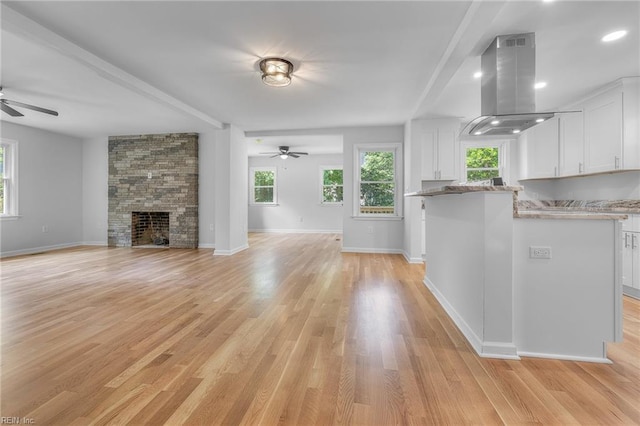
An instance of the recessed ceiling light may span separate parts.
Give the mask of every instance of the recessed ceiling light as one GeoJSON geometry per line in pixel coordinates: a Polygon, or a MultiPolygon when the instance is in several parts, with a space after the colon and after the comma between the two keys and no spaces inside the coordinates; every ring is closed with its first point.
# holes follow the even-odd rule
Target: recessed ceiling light
{"type": "Polygon", "coordinates": [[[620,31],[615,31],[603,36],[601,40],[604,42],[609,42],[617,40],[623,37],[627,34],[627,30],[618,30],[620,31]]]}
{"type": "Polygon", "coordinates": [[[481,135],[483,133],[481,131],[477,131],[473,134],[477,135],[481,135]]]}
{"type": "Polygon", "coordinates": [[[494,120],[490,122],[492,123],[490,124],[495,125],[497,125],[501,122],[498,120],[494,120]]]}
{"type": "Polygon", "coordinates": [[[480,78],[482,76],[482,72],[480,71],[478,71],[474,73],[473,76],[476,79],[480,78]]]}
{"type": "Polygon", "coordinates": [[[543,0],[543,2],[549,3],[555,1],[553,0],[543,0]]]}
{"type": "Polygon", "coordinates": [[[539,118],[537,119],[536,120],[537,123],[540,123],[546,120],[543,118],[539,118]]]}
{"type": "Polygon", "coordinates": [[[515,129],[511,132],[514,134],[520,133],[520,130],[519,129],[515,129]]]}
{"type": "Polygon", "coordinates": [[[547,83],[545,82],[536,82],[534,86],[535,89],[540,89],[546,87],[547,83]]]}

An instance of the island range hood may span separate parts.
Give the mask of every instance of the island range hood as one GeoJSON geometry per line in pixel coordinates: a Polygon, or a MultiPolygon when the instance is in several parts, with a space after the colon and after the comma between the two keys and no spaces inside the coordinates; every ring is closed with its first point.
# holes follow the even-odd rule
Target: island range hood
{"type": "Polygon", "coordinates": [[[555,112],[535,112],[535,33],[518,34],[497,36],[481,56],[481,116],[471,121],[462,131],[462,135],[481,136],[502,136],[516,134],[529,128],[554,116],[555,112]]]}

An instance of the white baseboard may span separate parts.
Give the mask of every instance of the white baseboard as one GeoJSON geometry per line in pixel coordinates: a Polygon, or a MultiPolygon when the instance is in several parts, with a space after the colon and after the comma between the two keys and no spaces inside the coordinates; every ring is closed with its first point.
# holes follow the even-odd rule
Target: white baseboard
{"type": "Polygon", "coordinates": [[[640,299],[640,290],[629,286],[623,285],[623,294],[637,299],[640,299]]]}
{"type": "Polygon", "coordinates": [[[209,243],[201,243],[203,244],[199,244],[198,247],[200,249],[215,249],[215,244],[209,243]]]}
{"type": "Polygon", "coordinates": [[[343,247],[341,252],[348,253],[355,253],[378,254],[403,254],[403,250],[399,249],[383,248],[369,248],[347,247],[343,247]]]}
{"type": "Polygon", "coordinates": [[[591,357],[575,356],[555,354],[545,353],[528,352],[524,351],[518,351],[518,355],[522,357],[530,357],[550,359],[554,359],[572,361],[588,362],[597,363],[612,364],[612,361],[607,358],[595,357],[591,357]]]}
{"type": "Polygon", "coordinates": [[[479,356],[489,358],[509,359],[520,360],[515,346],[511,343],[501,342],[484,342],[471,328],[457,312],[437,288],[426,276],[423,282],[432,293],[443,308],[479,356]]]}
{"type": "Polygon", "coordinates": [[[92,246],[108,246],[108,242],[106,241],[84,241],[79,245],[92,246]]]}
{"type": "Polygon", "coordinates": [[[342,234],[342,230],[328,230],[306,229],[249,229],[248,232],[253,233],[303,233],[324,234],[342,234]]]}
{"type": "Polygon", "coordinates": [[[84,245],[86,245],[82,242],[75,242],[73,243],[67,243],[48,246],[44,246],[31,248],[27,249],[16,250],[4,252],[0,252],[0,258],[10,257],[22,255],[26,255],[56,250],[84,245]]]}
{"type": "Polygon", "coordinates": [[[424,263],[424,259],[421,257],[417,257],[411,258],[406,251],[403,251],[402,253],[406,261],[411,264],[420,264],[424,263]]]}
{"type": "Polygon", "coordinates": [[[214,249],[213,254],[215,256],[230,256],[240,252],[249,248],[248,244],[244,244],[246,245],[229,250],[224,250],[214,249]]]}

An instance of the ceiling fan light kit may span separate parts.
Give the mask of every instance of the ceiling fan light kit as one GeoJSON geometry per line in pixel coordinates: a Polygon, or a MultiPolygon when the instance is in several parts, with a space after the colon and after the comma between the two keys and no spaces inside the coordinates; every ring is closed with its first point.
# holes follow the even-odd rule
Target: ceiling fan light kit
{"type": "Polygon", "coordinates": [[[298,158],[302,155],[308,155],[308,152],[300,152],[290,151],[288,146],[278,146],[279,152],[260,152],[260,154],[266,155],[270,155],[270,158],[279,157],[284,160],[290,157],[294,158],[298,158]]]}
{"type": "Polygon", "coordinates": [[[288,86],[291,82],[291,75],[294,68],[292,63],[285,59],[275,57],[271,57],[260,60],[259,66],[262,73],[262,80],[265,85],[276,87],[281,87],[288,86]]]}

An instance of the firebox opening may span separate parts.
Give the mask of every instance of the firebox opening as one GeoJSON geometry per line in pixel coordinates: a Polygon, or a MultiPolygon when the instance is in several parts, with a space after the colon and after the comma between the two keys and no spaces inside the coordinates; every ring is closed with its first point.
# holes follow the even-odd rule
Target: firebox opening
{"type": "Polygon", "coordinates": [[[169,247],[170,225],[169,227],[170,217],[169,212],[132,212],[131,243],[132,247],[136,246],[140,246],[169,247]]]}

